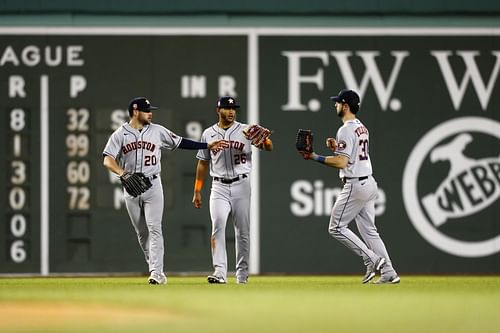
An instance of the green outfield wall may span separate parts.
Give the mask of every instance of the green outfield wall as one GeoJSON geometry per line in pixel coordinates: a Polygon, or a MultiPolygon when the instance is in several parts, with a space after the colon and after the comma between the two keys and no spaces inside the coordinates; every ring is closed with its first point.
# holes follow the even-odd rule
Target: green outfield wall
{"type": "MultiPolygon", "coordinates": [[[[110,28],[4,27],[0,29],[0,121],[2,167],[0,171],[0,226],[0,273],[144,272],[146,268],[122,201],[120,183],[102,168],[102,150],[109,134],[126,119],[127,100],[136,95],[145,95],[162,109],[154,114],[155,121],[188,138],[199,139],[202,129],[216,122],[215,102],[221,94],[235,95],[242,106],[238,120],[261,123],[273,130],[274,152],[260,153],[252,179],[254,185],[253,198],[258,205],[252,208],[252,273],[352,273],[364,270],[360,261],[327,233],[331,207],[341,186],[337,171],[300,158],[293,148],[297,128],[313,129],[318,153],[327,153],[322,144],[341,125],[328,98],[344,86],[357,90],[363,99],[359,116],[370,131],[370,151],[379,188],[376,221],[397,269],[403,273],[500,273],[500,80],[500,30],[496,28],[265,28],[110,28]]],[[[191,204],[196,159],[191,151],[167,152],[162,160],[165,201],[166,268],[168,272],[198,272],[211,270],[209,237],[211,226],[207,207],[196,211],[191,204]]],[[[229,263],[234,264],[232,227],[228,226],[229,263]]]]}
{"type": "MultiPolygon", "coordinates": [[[[360,92],[362,103],[359,117],[370,130],[370,152],[379,189],[375,219],[397,269],[402,273],[500,273],[500,2],[496,1],[256,1],[54,1],[0,1],[0,133],[2,137],[0,179],[0,274],[123,273],[147,271],[122,199],[120,182],[102,167],[102,149],[111,132],[127,119],[127,101],[142,94],[161,107],[154,120],[186,138],[199,139],[202,129],[216,122],[215,103],[219,95],[235,95],[242,106],[237,120],[260,123],[273,130],[274,152],[254,152],[251,266],[251,273],[308,273],[339,274],[363,272],[360,260],[327,234],[330,211],[341,186],[337,170],[302,160],[294,149],[295,132],[300,128],[313,129],[317,152],[327,153],[322,144],[341,125],[328,98],[345,86],[360,92]]],[[[211,225],[207,206],[197,211],[191,203],[196,160],[192,151],[165,152],[162,161],[165,200],[166,272],[211,272],[210,237],[211,225]]],[[[229,268],[234,266],[234,235],[230,223],[227,229],[229,268]]],[[[203,192],[207,204],[209,186],[203,192]]]]}

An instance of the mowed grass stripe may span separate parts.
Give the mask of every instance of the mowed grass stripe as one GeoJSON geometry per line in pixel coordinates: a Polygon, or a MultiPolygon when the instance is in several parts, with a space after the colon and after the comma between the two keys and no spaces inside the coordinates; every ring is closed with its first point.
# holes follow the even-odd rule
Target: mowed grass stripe
{"type": "Polygon", "coordinates": [[[397,331],[402,332],[442,331],[467,332],[496,332],[500,326],[500,276],[437,276],[403,276],[400,285],[361,285],[359,276],[267,276],[251,277],[249,285],[237,285],[232,277],[227,285],[209,285],[204,277],[170,277],[168,285],[152,286],[146,283],[147,278],[0,278],[0,332],[93,332],[97,331],[142,332],[153,330],[173,332],[377,332],[397,331]]]}

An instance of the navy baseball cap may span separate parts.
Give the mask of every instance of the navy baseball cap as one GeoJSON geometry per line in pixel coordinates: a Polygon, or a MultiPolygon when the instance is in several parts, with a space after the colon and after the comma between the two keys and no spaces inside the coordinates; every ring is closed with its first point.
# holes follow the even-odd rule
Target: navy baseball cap
{"type": "Polygon", "coordinates": [[[354,91],[352,90],[344,89],[339,92],[337,96],[334,96],[330,97],[331,100],[336,102],[345,103],[349,105],[351,109],[355,114],[359,108],[360,102],[360,98],[358,94],[354,91]]]}
{"type": "Polygon", "coordinates": [[[148,99],[144,97],[136,97],[129,102],[128,110],[131,112],[135,109],[136,109],[143,112],[150,112],[153,110],[157,110],[158,108],[159,107],[152,106],[148,99]]]}
{"type": "Polygon", "coordinates": [[[241,106],[237,105],[236,101],[233,97],[227,96],[226,96],[219,98],[219,99],[217,103],[217,108],[235,109],[240,107],[241,106]]]}

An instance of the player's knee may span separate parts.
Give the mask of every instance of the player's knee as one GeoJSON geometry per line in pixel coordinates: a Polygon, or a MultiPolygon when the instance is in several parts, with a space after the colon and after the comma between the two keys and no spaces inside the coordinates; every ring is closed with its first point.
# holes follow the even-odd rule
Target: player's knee
{"type": "Polygon", "coordinates": [[[330,225],[328,229],[328,231],[331,236],[336,238],[337,237],[341,235],[340,228],[338,226],[334,225],[330,225]]]}
{"type": "Polygon", "coordinates": [[[162,231],[161,224],[153,223],[149,224],[148,223],[148,228],[150,236],[151,235],[162,235],[162,231]]]}

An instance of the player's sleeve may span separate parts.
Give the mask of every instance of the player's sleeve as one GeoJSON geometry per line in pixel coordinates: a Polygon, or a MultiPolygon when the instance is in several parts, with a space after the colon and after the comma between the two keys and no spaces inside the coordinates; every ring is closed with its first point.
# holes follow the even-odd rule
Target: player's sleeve
{"type": "Polygon", "coordinates": [[[179,145],[182,140],[182,137],[178,135],[166,128],[162,126],[158,125],[157,129],[158,128],[160,132],[160,140],[162,144],[162,148],[164,148],[168,150],[175,150],[179,145]]]}
{"type": "MultiPolygon", "coordinates": [[[[196,157],[198,159],[207,161],[211,159],[209,149],[200,149],[197,154],[196,157]]],[[[207,140],[208,130],[205,130],[202,135],[200,142],[207,142],[207,140]]]]}
{"type": "Polygon", "coordinates": [[[345,156],[350,159],[353,154],[355,147],[355,139],[353,133],[353,132],[348,130],[348,127],[343,126],[339,130],[337,134],[337,148],[335,152],[338,156],[339,155],[345,156]]]}
{"type": "Polygon", "coordinates": [[[115,159],[116,159],[121,152],[122,142],[123,137],[121,133],[121,127],[120,127],[112,133],[112,134],[109,138],[105,147],[103,151],[103,156],[109,156],[115,159]]]}

